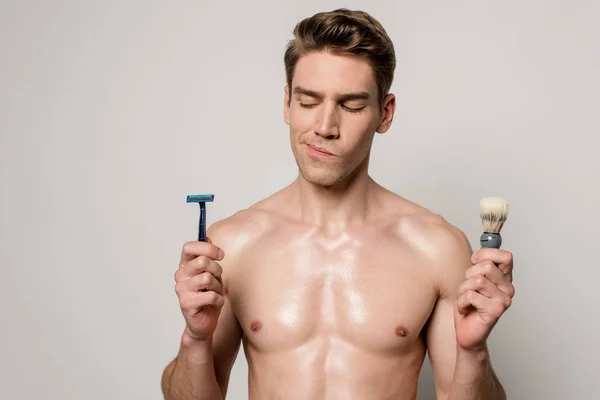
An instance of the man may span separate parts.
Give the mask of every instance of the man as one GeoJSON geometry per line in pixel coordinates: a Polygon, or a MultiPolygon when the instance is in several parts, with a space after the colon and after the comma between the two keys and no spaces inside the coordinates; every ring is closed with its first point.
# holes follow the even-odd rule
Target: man
{"type": "Polygon", "coordinates": [[[512,301],[512,255],[504,250],[486,249],[473,253],[463,233],[435,214],[381,187],[367,173],[374,132],[383,134],[390,128],[395,110],[395,96],[389,93],[395,66],[394,47],[381,25],[367,13],[340,10],[318,14],[299,23],[285,55],[287,78],[284,101],[284,121],[289,125],[292,149],[300,171],[296,180],[279,192],[208,228],[209,243],[191,242],[184,245],[175,287],[186,323],[178,355],[163,372],[162,387],[166,399],[223,399],[226,395],[230,372],[242,340],[249,365],[249,399],[416,399],[419,372],[427,349],[432,363],[438,399],[505,399],[505,393],[494,373],[486,343],[490,331],[512,301]]]}

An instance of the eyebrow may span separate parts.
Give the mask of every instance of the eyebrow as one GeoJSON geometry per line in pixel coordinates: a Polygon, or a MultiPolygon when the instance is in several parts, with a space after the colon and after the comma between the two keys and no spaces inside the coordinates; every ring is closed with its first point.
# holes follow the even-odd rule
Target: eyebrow
{"type": "MultiPolygon", "coordinates": [[[[371,97],[368,92],[354,92],[356,93],[351,93],[337,94],[335,99],[339,102],[343,102],[355,100],[367,100],[371,97]]],[[[293,89],[293,94],[300,94],[315,98],[319,100],[323,100],[324,96],[318,92],[298,86],[293,89]]]]}

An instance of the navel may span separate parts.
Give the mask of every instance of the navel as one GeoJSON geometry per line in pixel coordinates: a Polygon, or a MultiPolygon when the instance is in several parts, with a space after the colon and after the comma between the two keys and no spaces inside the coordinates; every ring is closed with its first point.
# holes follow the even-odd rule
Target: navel
{"type": "Polygon", "coordinates": [[[400,337],[404,337],[406,336],[408,332],[406,328],[400,325],[398,326],[397,326],[395,331],[396,335],[400,337]]]}
{"type": "Polygon", "coordinates": [[[251,323],[250,328],[252,332],[258,332],[262,327],[262,323],[259,321],[255,321],[251,323]]]}

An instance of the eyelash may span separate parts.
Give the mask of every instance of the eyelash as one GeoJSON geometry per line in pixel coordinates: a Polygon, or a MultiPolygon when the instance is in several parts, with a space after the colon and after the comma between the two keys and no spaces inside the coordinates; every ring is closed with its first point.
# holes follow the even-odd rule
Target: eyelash
{"type": "MultiPolygon", "coordinates": [[[[349,112],[354,113],[359,113],[363,111],[365,107],[365,106],[358,108],[352,108],[342,105],[342,108],[349,112]]],[[[310,109],[316,106],[318,104],[308,104],[300,103],[301,107],[308,109],[310,109]]]]}

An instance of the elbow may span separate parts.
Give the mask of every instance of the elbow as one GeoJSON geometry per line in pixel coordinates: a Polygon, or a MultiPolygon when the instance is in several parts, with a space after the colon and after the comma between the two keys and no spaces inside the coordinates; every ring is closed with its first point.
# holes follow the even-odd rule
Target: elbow
{"type": "Polygon", "coordinates": [[[450,383],[447,388],[440,387],[439,385],[436,385],[436,400],[448,400],[450,395],[450,391],[451,383],[450,383]]]}
{"type": "Polygon", "coordinates": [[[174,360],[165,368],[162,374],[160,384],[162,393],[165,400],[170,400],[171,398],[170,392],[171,384],[171,379],[173,372],[174,368],[175,360],[174,360]]]}
{"type": "Polygon", "coordinates": [[[497,382],[497,396],[498,400],[507,400],[507,396],[505,391],[502,385],[498,380],[497,382]]]}

